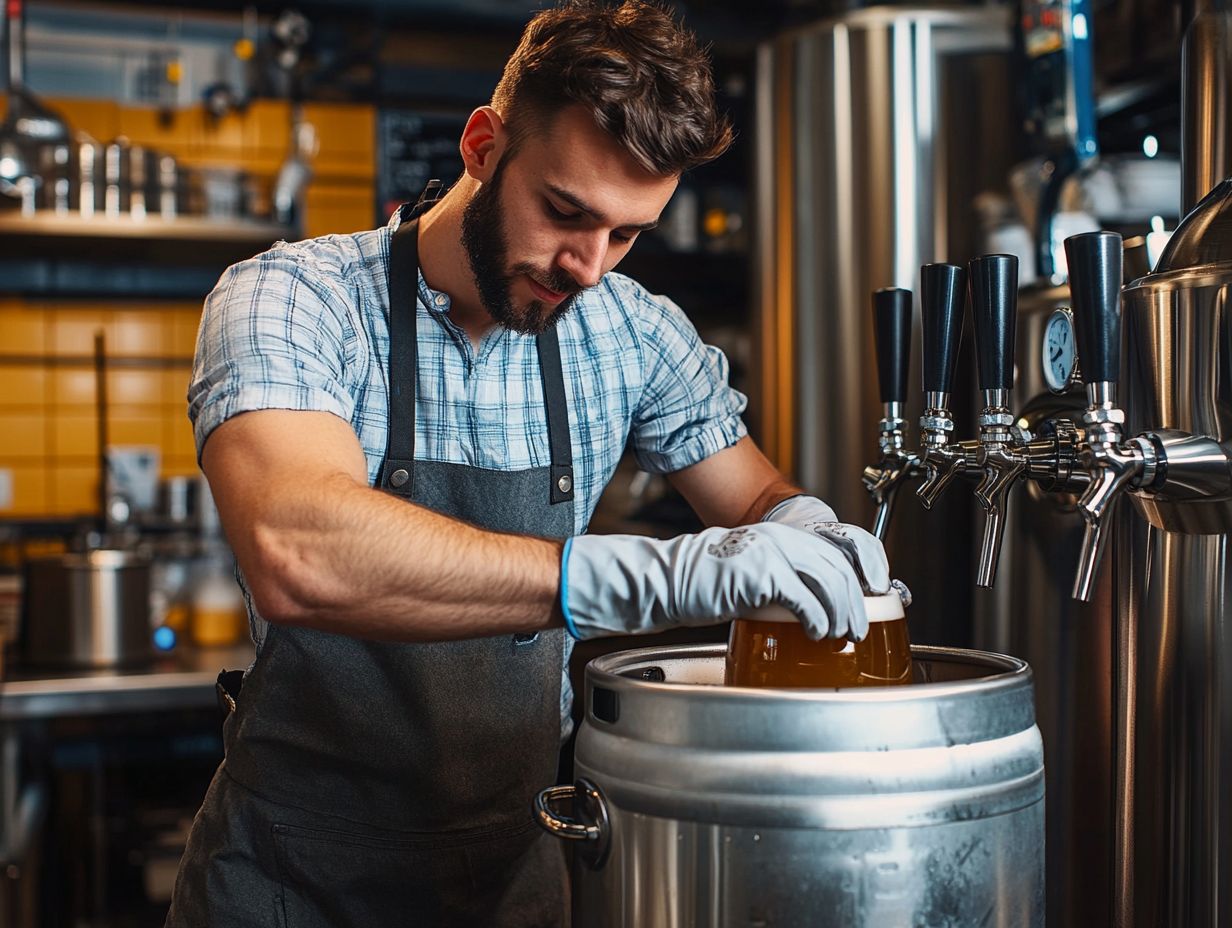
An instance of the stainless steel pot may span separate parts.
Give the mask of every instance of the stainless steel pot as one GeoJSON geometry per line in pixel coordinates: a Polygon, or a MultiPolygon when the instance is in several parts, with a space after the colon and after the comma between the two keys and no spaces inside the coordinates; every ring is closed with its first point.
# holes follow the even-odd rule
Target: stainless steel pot
{"type": "Polygon", "coordinates": [[[104,549],[33,559],[26,564],[21,626],[21,653],[24,663],[33,666],[62,667],[108,667],[141,663],[152,656],[150,610],[150,563],[145,557],[130,551],[104,549]]]}
{"type": "Polygon", "coordinates": [[[725,650],[722,645],[686,645],[622,652],[593,660],[586,668],[586,715],[576,744],[577,785],[546,789],[535,799],[538,820],[549,832],[574,841],[574,922],[580,926],[791,926],[811,924],[854,926],[1042,926],[1044,922],[1044,773],[1040,734],[1035,724],[1031,672],[1023,660],[982,652],[916,646],[913,651],[919,686],[849,690],[755,690],[722,686],[725,650]],[[572,817],[559,808],[573,798],[572,817]]]}

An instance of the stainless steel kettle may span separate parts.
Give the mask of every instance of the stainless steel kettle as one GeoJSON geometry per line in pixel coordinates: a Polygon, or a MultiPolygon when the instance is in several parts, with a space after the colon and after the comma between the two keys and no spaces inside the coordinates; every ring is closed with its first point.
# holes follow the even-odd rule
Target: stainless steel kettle
{"type": "Polygon", "coordinates": [[[98,549],[32,559],[26,565],[20,639],[20,656],[23,664],[35,667],[98,668],[141,664],[153,656],[150,604],[150,562],[144,555],[128,550],[98,549]]]}

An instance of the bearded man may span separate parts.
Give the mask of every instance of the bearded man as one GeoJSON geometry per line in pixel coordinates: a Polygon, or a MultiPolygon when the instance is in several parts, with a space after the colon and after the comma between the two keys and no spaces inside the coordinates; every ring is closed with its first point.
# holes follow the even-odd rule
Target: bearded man
{"type": "Polygon", "coordinates": [[[770,604],[789,608],[815,637],[865,634],[862,594],[890,588],[881,544],[782,477],[748,438],[722,353],[703,344],[680,307],[612,271],[642,231],[654,228],[682,173],[721,154],[732,133],[716,110],[710,66],[692,36],[659,7],[631,0],[616,7],[577,2],[542,12],[529,23],[490,103],[473,111],[460,138],[465,171],[444,197],[401,208],[382,229],[279,246],[227,270],[206,303],[189,397],[199,454],[235,554],[258,652],[225,729],[226,754],[191,830],[168,925],[343,926],[424,925],[553,926],[568,924],[568,881],[559,841],[539,832],[530,814],[533,795],[555,780],[559,747],[571,724],[565,666],[574,639],[721,622],[770,604]],[[630,442],[641,468],[668,476],[710,529],[668,540],[584,534],[598,498],[630,442]]]}

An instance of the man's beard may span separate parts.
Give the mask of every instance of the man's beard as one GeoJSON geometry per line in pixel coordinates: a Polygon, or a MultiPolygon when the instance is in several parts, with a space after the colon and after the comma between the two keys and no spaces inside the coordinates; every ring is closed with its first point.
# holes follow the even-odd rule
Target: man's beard
{"type": "Polygon", "coordinates": [[[508,274],[504,270],[508,257],[508,246],[499,194],[502,166],[498,164],[496,172],[489,183],[483,184],[464,209],[462,219],[462,240],[482,305],[499,325],[522,334],[537,335],[551,328],[571,309],[581,289],[571,275],[561,270],[542,270],[524,262],[513,266],[508,274]],[[511,294],[512,281],[520,274],[525,274],[541,286],[554,292],[568,294],[560,303],[550,307],[538,300],[533,300],[523,308],[515,308],[511,294]]]}

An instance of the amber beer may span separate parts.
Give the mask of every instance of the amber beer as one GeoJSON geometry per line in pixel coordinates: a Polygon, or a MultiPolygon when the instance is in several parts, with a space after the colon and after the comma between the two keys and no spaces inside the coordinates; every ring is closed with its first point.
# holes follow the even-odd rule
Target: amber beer
{"type": "Polygon", "coordinates": [[[798,620],[783,615],[782,620],[739,619],[732,622],[727,655],[725,681],[727,685],[753,687],[800,687],[815,688],[904,685],[912,682],[910,643],[902,601],[895,591],[885,595],[865,597],[865,604],[870,622],[868,636],[858,644],[845,639],[810,640],[798,620]]]}

